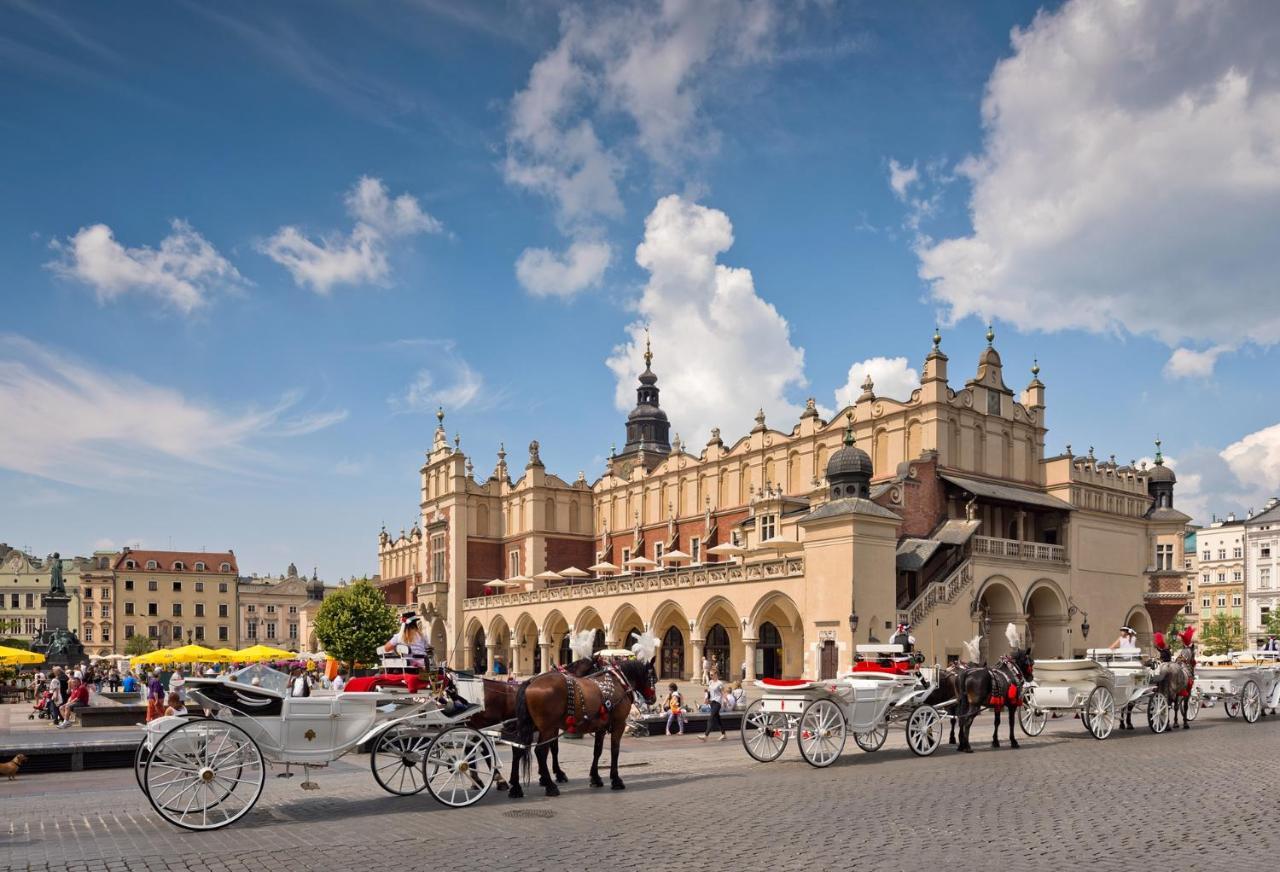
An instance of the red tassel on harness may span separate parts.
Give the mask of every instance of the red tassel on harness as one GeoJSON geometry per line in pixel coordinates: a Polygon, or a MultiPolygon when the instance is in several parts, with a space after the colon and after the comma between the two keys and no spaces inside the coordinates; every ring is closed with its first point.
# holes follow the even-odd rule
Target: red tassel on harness
{"type": "Polygon", "coordinates": [[[572,715],[567,715],[565,719],[565,727],[567,731],[572,732],[576,724],[576,718],[572,715]]]}
{"type": "Polygon", "coordinates": [[[1018,686],[1011,683],[1008,692],[1008,703],[1010,707],[1017,707],[1020,703],[1018,696],[1018,686]]]}

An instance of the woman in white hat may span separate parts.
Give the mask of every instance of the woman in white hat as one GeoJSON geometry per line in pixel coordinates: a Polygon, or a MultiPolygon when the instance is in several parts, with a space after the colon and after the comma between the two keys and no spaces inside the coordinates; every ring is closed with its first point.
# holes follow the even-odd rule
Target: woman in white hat
{"type": "Polygon", "coordinates": [[[1135,648],[1139,647],[1136,633],[1130,626],[1121,626],[1119,637],[1110,645],[1110,649],[1127,648],[1135,648]]]}
{"type": "Polygon", "coordinates": [[[415,611],[408,611],[401,615],[401,629],[384,646],[384,651],[390,653],[396,651],[397,645],[404,645],[409,648],[407,658],[411,665],[421,668],[430,668],[430,648],[422,632],[420,619],[415,611]]]}

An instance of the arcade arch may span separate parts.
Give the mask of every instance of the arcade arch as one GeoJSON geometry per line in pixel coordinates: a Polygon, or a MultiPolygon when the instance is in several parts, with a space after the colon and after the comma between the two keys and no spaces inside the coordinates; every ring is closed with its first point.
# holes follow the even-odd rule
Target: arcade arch
{"type": "Polygon", "coordinates": [[[1032,646],[1033,656],[1044,659],[1064,657],[1068,654],[1068,626],[1067,603],[1056,583],[1046,578],[1033,583],[1025,602],[1025,609],[1027,624],[1027,643],[1032,646]]]}
{"type": "Polygon", "coordinates": [[[1009,647],[1005,634],[1006,625],[1011,622],[1021,626],[1023,617],[1016,588],[1010,580],[1002,576],[992,576],[984,582],[977,599],[979,621],[982,634],[981,648],[985,660],[991,664],[1001,656],[1009,652],[1009,647]]]}

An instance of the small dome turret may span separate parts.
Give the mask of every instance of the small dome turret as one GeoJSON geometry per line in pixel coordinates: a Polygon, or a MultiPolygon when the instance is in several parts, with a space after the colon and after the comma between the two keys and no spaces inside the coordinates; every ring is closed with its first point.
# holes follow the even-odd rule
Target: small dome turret
{"type": "Polygon", "coordinates": [[[844,446],[831,455],[826,468],[826,475],[830,490],[830,499],[838,499],[857,497],[869,498],[870,482],[873,471],[871,458],[866,452],[856,447],[854,438],[852,414],[847,415],[847,425],[844,435],[844,446]]]}

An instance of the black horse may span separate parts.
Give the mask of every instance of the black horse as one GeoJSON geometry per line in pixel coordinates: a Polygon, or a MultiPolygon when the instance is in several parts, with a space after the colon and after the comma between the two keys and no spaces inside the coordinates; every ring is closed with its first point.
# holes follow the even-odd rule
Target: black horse
{"type": "Polygon", "coordinates": [[[960,721],[960,740],[956,751],[972,753],[969,736],[973,720],[984,708],[993,708],[995,712],[995,728],[991,747],[1000,747],[999,734],[1002,711],[1007,707],[1010,727],[1009,742],[1012,748],[1020,747],[1015,737],[1016,717],[1015,711],[1022,703],[1023,685],[1032,678],[1033,666],[1030,648],[1014,648],[1010,654],[1002,656],[995,667],[972,666],[962,671],[955,679],[957,702],[956,720],[960,721]]]}

